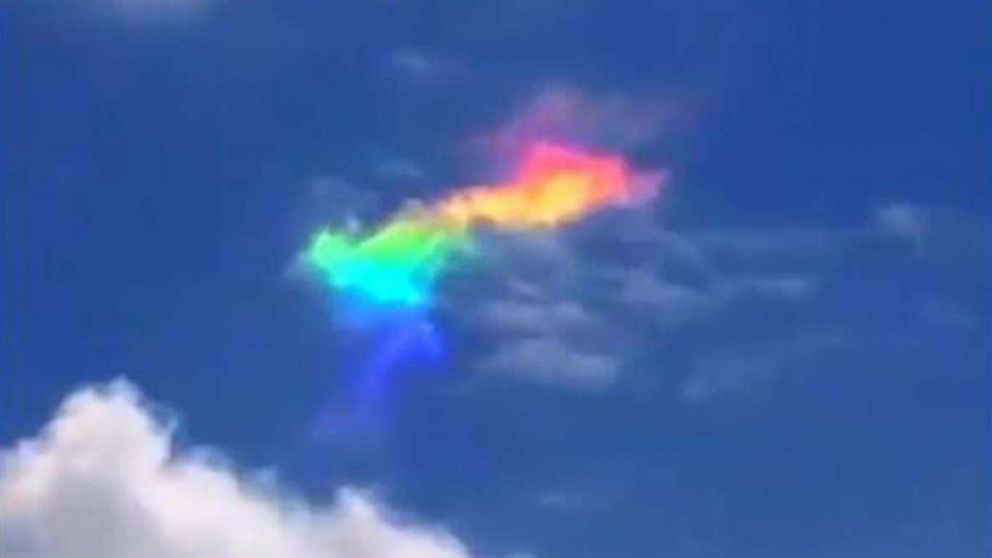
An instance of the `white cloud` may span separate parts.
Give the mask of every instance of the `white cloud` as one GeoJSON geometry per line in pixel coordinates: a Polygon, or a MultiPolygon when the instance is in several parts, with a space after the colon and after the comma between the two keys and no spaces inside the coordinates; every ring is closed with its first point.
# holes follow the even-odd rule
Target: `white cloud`
{"type": "Polygon", "coordinates": [[[635,314],[647,314],[653,323],[666,329],[683,325],[697,318],[712,305],[712,296],[694,287],[667,281],[656,273],[645,269],[625,269],[615,272],[618,285],[615,298],[626,307],[628,312],[635,314]]]}
{"type": "Polygon", "coordinates": [[[548,336],[518,338],[505,343],[478,363],[478,368],[485,372],[507,373],[541,383],[560,385],[583,390],[599,390],[617,381],[622,363],[621,355],[613,353],[595,352],[565,341],[555,336],[548,336]]]}
{"type": "Polygon", "coordinates": [[[543,334],[579,330],[598,327],[596,321],[585,308],[573,301],[528,301],[518,297],[505,299],[488,301],[483,303],[480,310],[481,317],[502,331],[526,334],[543,334]]]}
{"type": "Polygon", "coordinates": [[[468,558],[466,546],[444,530],[395,520],[369,494],[350,488],[342,489],[333,505],[317,506],[279,494],[275,488],[239,475],[203,452],[176,451],[172,443],[173,424],[156,420],[131,386],[118,382],[106,387],[83,389],[67,399],[46,429],[37,437],[24,440],[3,451],[0,472],[0,556],[7,558],[230,558],[268,556],[292,558],[468,558]]]}

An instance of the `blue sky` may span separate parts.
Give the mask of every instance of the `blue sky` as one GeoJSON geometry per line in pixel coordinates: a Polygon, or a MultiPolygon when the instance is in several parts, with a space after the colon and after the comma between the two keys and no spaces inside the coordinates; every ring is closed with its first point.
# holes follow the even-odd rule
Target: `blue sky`
{"type": "MultiPolygon", "coordinates": [[[[138,424],[161,411],[178,418],[175,445],[187,463],[235,476],[266,470],[289,498],[359,516],[370,501],[383,515],[365,548],[374,555],[404,537],[428,537],[422,556],[651,557],[982,557],[992,553],[992,407],[990,403],[990,73],[987,3],[769,1],[563,2],[126,0],[45,0],[2,5],[3,315],[0,443],[31,469],[46,455],[71,459],[56,430],[37,437],[54,414],[87,424],[97,446],[113,408],[138,424]],[[488,237],[484,261],[451,280],[436,317],[450,343],[444,367],[410,370],[383,425],[344,438],[314,439],[313,418],[356,369],[354,340],[333,325],[327,299],[293,274],[292,261],[316,225],[356,218],[373,221],[405,202],[501,172],[502,155],[537,134],[624,153],[640,166],[669,168],[672,182],[655,204],[605,214],[553,235],[488,237]],[[13,448],[31,438],[49,440],[37,456],[13,448]],[[206,445],[223,465],[183,450],[206,445]],[[89,414],[58,406],[70,393],[89,414]],[[456,541],[445,548],[427,525],[456,541]],[[120,377],[131,387],[99,388],[120,377]]],[[[54,520],[34,506],[9,516],[11,555],[77,557],[16,530],[23,524],[45,533],[54,520]]],[[[19,478],[9,466],[0,477],[0,502],[15,502],[19,478]]],[[[168,440],[168,431],[149,425],[114,440],[168,440]]]]}

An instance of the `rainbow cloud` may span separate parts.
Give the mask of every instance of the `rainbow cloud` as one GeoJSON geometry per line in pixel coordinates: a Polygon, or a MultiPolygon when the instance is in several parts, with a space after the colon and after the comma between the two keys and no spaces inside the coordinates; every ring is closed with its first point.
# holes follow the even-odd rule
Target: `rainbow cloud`
{"type": "MultiPolygon", "coordinates": [[[[429,204],[422,204],[402,210],[377,229],[365,234],[325,228],[315,233],[302,258],[334,293],[338,315],[365,337],[355,340],[365,362],[354,371],[353,396],[358,406],[341,415],[332,410],[323,414],[336,430],[357,417],[362,424],[386,411],[400,372],[415,363],[437,363],[444,350],[439,331],[428,317],[439,281],[458,259],[476,249],[472,234],[481,227],[520,230],[548,230],[567,225],[605,207],[632,204],[652,197],[665,175],[635,173],[624,159],[614,155],[592,154],[550,143],[537,143],[527,149],[512,179],[503,183],[465,187],[429,204]]],[[[321,431],[329,424],[319,424],[321,431]]]]}
{"type": "Polygon", "coordinates": [[[523,230],[553,229],[576,221],[591,213],[609,206],[629,204],[651,198],[664,175],[634,173],[627,162],[619,156],[586,153],[556,144],[541,142],[533,145],[527,150],[513,178],[505,183],[472,186],[458,190],[434,203],[401,211],[378,229],[365,236],[325,228],[314,235],[303,256],[333,290],[354,306],[388,309],[426,309],[432,304],[436,282],[457,256],[470,251],[472,233],[478,226],[523,230]]]}

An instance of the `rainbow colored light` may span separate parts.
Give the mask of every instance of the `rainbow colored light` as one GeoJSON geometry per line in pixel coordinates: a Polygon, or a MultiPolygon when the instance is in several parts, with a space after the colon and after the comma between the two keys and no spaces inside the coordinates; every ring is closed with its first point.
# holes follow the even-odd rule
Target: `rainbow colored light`
{"type": "Polygon", "coordinates": [[[472,245],[472,231],[479,226],[513,229],[551,229],[570,223],[607,206],[627,204],[646,198],[657,185],[634,174],[625,160],[618,156],[587,153],[556,144],[541,142],[528,148],[512,179],[503,183],[473,186],[458,190],[432,204],[400,212],[379,228],[365,236],[325,228],[315,233],[303,257],[333,290],[355,305],[389,309],[424,309],[431,305],[436,284],[443,272],[450,267],[455,257],[468,251],[472,245]]]}
{"type": "Polygon", "coordinates": [[[433,286],[442,270],[450,263],[451,256],[468,246],[467,230],[463,227],[456,227],[431,215],[408,215],[396,218],[368,237],[362,238],[346,233],[323,229],[315,235],[307,251],[307,260],[322,273],[328,284],[337,291],[375,306],[422,307],[430,305],[433,286]]]}

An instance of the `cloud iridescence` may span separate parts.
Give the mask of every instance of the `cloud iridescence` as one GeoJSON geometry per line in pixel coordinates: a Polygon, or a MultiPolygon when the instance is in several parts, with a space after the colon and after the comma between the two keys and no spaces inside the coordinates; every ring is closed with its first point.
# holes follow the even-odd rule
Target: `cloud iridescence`
{"type": "Polygon", "coordinates": [[[407,308],[424,308],[431,305],[436,281],[456,256],[470,249],[473,230],[481,225],[509,229],[539,230],[556,228],[574,222],[591,213],[609,206],[628,204],[648,199],[656,190],[659,180],[635,175],[626,161],[618,156],[590,154],[551,143],[536,143],[529,148],[513,179],[503,183],[473,186],[459,190],[433,204],[402,211],[378,229],[364,237],[347,232],[325,228],[315,234],[304,254],[305,260],[318,271],[329,286],[360,306],[407,308]]]}

